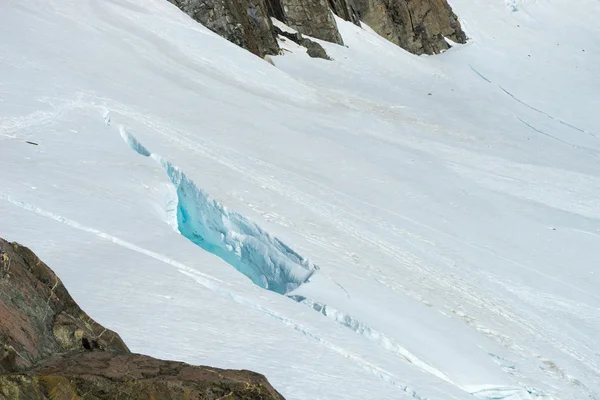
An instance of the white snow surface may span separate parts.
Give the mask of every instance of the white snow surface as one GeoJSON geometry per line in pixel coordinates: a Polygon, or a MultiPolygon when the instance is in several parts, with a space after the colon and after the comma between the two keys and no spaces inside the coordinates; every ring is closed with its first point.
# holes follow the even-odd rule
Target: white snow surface
{"type": "Polygon", "coordinates": [[[600,101],[600,4],[597,0],[452,1],[470,40],[438,56],[413,56],[368,30],[337,20],[346,47],[321,42],[334,61],[312,59],[288,40],[273,66],[208,31],[165,0],[3,0],[0,11],[0,236],[27,245],[58,273],[77,302],[96,320],[119,333],[132,350],[157,357],[225,368],[244,368],[262,372],[287,399],[600,399],[600,383],[600,101]],[[182,223],[181,210],[194,214],[182,223]]]}

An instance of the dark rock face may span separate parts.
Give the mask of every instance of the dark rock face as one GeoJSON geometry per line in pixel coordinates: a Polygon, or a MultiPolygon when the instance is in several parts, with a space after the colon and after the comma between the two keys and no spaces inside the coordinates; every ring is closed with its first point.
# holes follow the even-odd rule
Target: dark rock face
{"type": "Polygon", "coordinates": [[[446,0],[352,0],[351,7],[357,12],[360,19],[370,26],[380,35],[403,48],[415,54],[436,54],[450,47],[444,39],[446,37],[457,43],[466,43],[466,36],[461,27],[457,17],[446,0]]]}
{"type": "Polygon", "coordinates": [[[270,385],[264,376],[248,371],[223,370],[207,367],[197,367],[177,362],[159,360],[131,353],[119,336],[95,322],[78,307],[56,275],[28,249],[16,243],[9,243],[0,238],[0,400],[29,399],[35,400],[166,399],[176,400],[199,399],[283,400],[282,396],[270,385]]]}
{"type": "Polygon", "coordinates": [[[329,7],[330,6],[327,0],[281,0],[285,17],[282,21],[299,32],[323,40],[343,45],[343,41],[336,24],[335,19],[329,7]]]}
{"type": "Polygon", "coordinates": [[[235,44],[246,49],[260,57],[270,54],[278,54],[279,50],[273,31],[273,27],[269,15],[267,2],[263,0],[168,0],[187,14],[214,32],[235,44]]]}
{"type": "Polygon", "coordinates": [[[328,0],[330,8],[336,15],[345,20],[354,23],[355,25],[360,26],[360,18],[357,12],[353,1],[351,0],[348,1],[344,0],[328,0]]]}

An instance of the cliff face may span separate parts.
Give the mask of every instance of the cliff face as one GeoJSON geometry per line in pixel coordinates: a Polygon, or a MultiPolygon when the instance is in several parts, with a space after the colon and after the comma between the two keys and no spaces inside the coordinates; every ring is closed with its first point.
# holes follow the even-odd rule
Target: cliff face
{"type": "Polygon", "coordinates": [[[278,54],[279,49],[268,12],[268,7],[265,0],[168,0],[191,17],[222,37],[237,45],[246,49],[260,57],[270,54],[278,54]]]}
{"type": "Polygon", "coordinates": [[[446,37],[457,43],[466,43],[466,36],[461,27],[457,17],[446,0],[352,0],[352,6],[358,14],[359,18],[371,27],[380,35],[410,52],[416,54],[436,54],[450,47],[444,39],[446,37]]]}
{"type": "Polygon", "coordinates": [[[283,400],[282,396],[273,389],[264,376],[248,371],[222,370],[214,368],[191,366],[183,363],[159,360],[146,356],[131,353],[119,335],[99,325],[78,307],[56,275],[28,249],[16,243],[9,243],[0,238],[0,400],[29,399],[47,400],[144,399],[222,399],[283,400]]]}

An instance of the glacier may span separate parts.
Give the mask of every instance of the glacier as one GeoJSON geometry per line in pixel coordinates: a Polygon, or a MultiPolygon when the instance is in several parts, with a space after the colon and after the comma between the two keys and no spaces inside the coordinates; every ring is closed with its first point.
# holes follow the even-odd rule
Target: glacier
{"type": "Polygon", "coordinates": [[[334,61],[312,59],[290,41],[280,43],[286,50],[270,64],[223,40],[164,0],[6,0],[0,8],[0,237],[27,245],[59,275],[78,304],[99,323],[120,333],[132,350],[156,357],[224,368],[248,369],[263,373],[287,399],[428,399],[587,400],[600,398],[600,196],[600,125],[596,116],[600,90],[599,3],[594,0],[450,1],[470,40],[436,56],[412,56],[363,27],[336,20],[346,47],[319,41],[334,61]]]}

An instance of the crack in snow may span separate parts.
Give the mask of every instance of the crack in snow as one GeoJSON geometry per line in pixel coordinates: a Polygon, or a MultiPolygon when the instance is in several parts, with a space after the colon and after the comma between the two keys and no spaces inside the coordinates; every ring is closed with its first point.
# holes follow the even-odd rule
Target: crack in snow
{"type": "Polygon", "coordinates": [[[554,398],[537,389],[529,387],[516,387],[489,385],[469,386],[462,386],[451,379],[448,375],[422,360],[402,346],[392,340],[383,333],[372,328],[361,321],[347,314],[325,304],[312,300],[300,295],[289,295],[288,297],[296,302],[307,306],[343,326],[350,329],[368,340],[376,343],[387,351],[399,357],[406,362],[415,366],[428,373],[441,379],[481,400],[528,400],[534,398],[542,398],[551,400],[554,398]]]}
{"type": "Polygon", "coordinates": [[[339,324],[348,328],[369,340],[375,342],[383,348],[391,353],[400,357],[405,361],[416,366],[424,371],[429,373],[453,385],[459,387],[446,374],[423,361],[403,347],[391,340],[383,333],[372,328],[348,314],[347,314],[325,304],[308,299],[302,296],[292,295],[290,298],[313,309],[339,324]]]}

